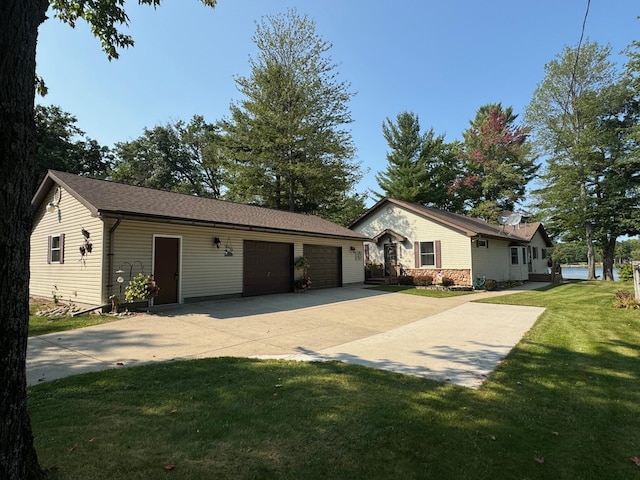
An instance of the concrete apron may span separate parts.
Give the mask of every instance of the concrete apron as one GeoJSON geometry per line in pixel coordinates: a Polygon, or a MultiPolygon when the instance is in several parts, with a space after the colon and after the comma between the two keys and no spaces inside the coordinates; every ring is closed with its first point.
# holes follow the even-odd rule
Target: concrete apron
{"type": "MultiPolygon", "coordinates": [[[[227,356],[319,361],[336,360],[440,380],[476,388],[532,326],[544,308],[468,303],[479,298],[515,293],[519,290],[479,293],[443,299],[438,299],[370,290],[359,287],[345,287],[340,289],[311,290],[303,294],[286,294],[198,303],[157,308],[153,314],[138,315],[102,325],[29,338],[27,360],[27,383],[31,385],[81,373],[165,361],[227,356]]],[[[536,288],[542,284],[528,284],[525,289],[536,288]]]]}

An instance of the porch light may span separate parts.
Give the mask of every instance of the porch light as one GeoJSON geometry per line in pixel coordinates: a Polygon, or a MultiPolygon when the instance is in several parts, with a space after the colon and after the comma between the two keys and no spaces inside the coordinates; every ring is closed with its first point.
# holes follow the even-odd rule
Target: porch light
{"type": "Polygon", "coordinates": [[[221,241],[219,237],[214,237],[213,242],[216,246],[218,248],[220,248],[221,241]]]}

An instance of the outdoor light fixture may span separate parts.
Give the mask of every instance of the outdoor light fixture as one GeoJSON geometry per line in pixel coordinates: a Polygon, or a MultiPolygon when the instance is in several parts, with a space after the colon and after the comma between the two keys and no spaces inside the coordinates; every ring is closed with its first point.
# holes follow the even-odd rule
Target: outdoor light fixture
{"type": "Polygon", "coordinates": [[[353,246],[350,246],[350,250],[353,252],[357,249],[353,246]]]}
{"type": "Polygon", "coordinates": [[[214,237],[213,242],[216,246],[218,248],[220,248],[221,241],[219,237],[214,237]]]}
{"type": "Polygon", "coordinates": [[[58,186],[55,191],[54,193],[54,197],[53,201],[49,202],[46,207],[46,212],[50,213],[54,212],[59,206],[62,191],[60,186],[58,186]]]}

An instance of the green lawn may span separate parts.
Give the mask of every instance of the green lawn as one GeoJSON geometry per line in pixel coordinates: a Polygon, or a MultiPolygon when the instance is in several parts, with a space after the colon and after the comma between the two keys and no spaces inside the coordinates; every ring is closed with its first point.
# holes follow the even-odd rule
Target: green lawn
{"type": "Polygon", "coordinates": [[[64,316],[50,317],[46,317],[35,315],[36,312],[45,306],[45,304],[40,303],[30,305],[30,315],[28,336],[37,336],[55,332],[74,329],[111,322],[120,318],[109,316],[105,316],[93,314],[80,315],[76,317],[64,316]]]}
{"type": "Polygon", "coordinates": [[[621,283],[580,282],[547,289],[494,298],[493,302],[546,306],[547,311],[479,391],[369,368],[335,363],[305,363],[226,358],[170,363],[102,372],[73,377],[29,388],[29,406],[40,462],[59,479],[394,479],[640,479],[640,471],[631,458],[640,454],[640,310],[616,310],[609,305],[621,283]]]}

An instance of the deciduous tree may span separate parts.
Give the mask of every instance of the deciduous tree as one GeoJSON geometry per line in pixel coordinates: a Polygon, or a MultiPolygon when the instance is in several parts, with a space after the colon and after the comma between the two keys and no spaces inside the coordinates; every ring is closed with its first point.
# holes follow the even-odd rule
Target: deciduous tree
{"type": "MultiPolygon", "coordinates": [[[[36,87],[36,50],[38,27],[46,20],[49,7],[54,15],[72,26],[79,20],[87,20],[109,58],[117,58],[119,48],[133,45],[132,38],[118,31],[128,20],[122,1],[100,0],[89,2],[81,0],[3,0],[0,4],[0,254],[0,347],[0,455],[0,478],[9,480],[42,478],[44,475],[37,461],[26,403],[26,353],[29,312],[29,239],[32,225],[31,198],[36,151],[36,134],[34,116],[34,99],[36,87]]],[[[160,0],[140,0],[138,2],[155,6],[160,4],[160,0]]],[[[216,0],[201,0],[212,7],[216,0]]]]}
{"type": "Polygon", "coordinates": [[[612,280],[616,240],[621,234],[638,232],[637,210],[639,204],[637,142],[632,135],[638,119],[634,97],[637,93],[619,74],[609,58],[611,48],[587,42],[580,49],[567,47],[560,56],[545,66],[546,76],[536,90],[526,113],[527,122],[536,128],[536,142],[542,153],[547,155],[546,167],[541,177],[542,187],[536,192],[541,209],[551,232],[568,240],[582,240],[587,247],[588,279],[595,279],[595,251],[596,245],[603,251],[603,279],[612,280]]]}
{"type": "Polygon", "coordinates": [[[133,185],[217,198],[221,195],[224,160],[221,155],[214,126],[205,122],[203,117],[195,115],[188,124],[183,121],[172,122],[149,129],[145,128],[143,134],[133,141],[116,143],[114,148],[115,164],[109,176],[112,180],[133,185]]]}
{"type": "Polygon", "coordinates": [[[108,147],[99,145],[97,141],[86,136],[85,132],[78,127],[76,117],[57,106],[48,106],[36,105],[35,110],[36,136],[36,152],[34,178],[34,186],[38,184],[49,169],[57,170],[100,178],[106,177],[110,164],[110,153],[108,147]]]}

